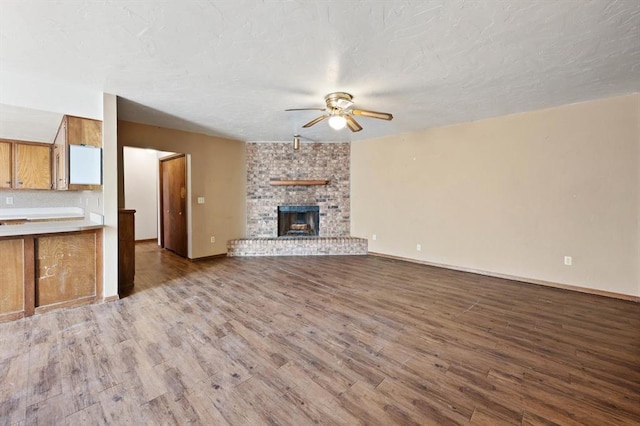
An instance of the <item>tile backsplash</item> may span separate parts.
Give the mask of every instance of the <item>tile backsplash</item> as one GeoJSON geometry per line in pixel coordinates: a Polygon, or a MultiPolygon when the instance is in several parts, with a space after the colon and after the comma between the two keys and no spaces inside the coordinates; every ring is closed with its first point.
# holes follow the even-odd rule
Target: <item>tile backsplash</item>
{"type": "Polygon", "coordinates": [[[79,207],[83,208],[87,216],[91,213],[103,214],[102,191],[54,191],[32,190],[0,190],[0,208],[4,209],[13,208],[63,207],[79,207]],[[12,204],[8,204],[7,201],[12,201],[12,204]]]}

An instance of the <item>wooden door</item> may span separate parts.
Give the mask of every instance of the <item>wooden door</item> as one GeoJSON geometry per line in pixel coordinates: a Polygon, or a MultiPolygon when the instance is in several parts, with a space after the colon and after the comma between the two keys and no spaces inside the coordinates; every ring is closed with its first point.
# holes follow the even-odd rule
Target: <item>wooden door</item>
{"type": "Polygon", "coordinates": [[[183,257],[188,257],[187,242],[186,201],[186,159],[185,155],[180,155],[160,160],[160,185],[161,207],[161,243],[163,247],[183,257]]]}
{"type": "Polygon", "coordinates": [[[15,184],[14,188],[25,189],[51,189],[51,146],[48,144],[35,144],[15,143],[15,159],[16,167],[15,184]]]}
{"type": "Polygon", "coordinates": [[[13,144],[8,141],[0,141],[0,188],[11,188],[12,164],[12,148],[13,144]]]}

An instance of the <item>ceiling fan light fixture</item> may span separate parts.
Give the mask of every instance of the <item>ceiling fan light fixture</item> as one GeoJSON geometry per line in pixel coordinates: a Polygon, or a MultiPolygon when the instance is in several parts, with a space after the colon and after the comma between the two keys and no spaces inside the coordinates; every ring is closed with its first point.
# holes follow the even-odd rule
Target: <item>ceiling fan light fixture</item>
{"type": "Polygon", "coordinates": [[[346,118],[341,115],[333,115],[328,119],[329,126],[335,130],[340,130],[345,128],[346,124],[346,118]]]}
{"type": "Polygon", "coordinates": [[[304,129],[309,128],[326,119],[333,130],[341,130],[346,127],[353,132],[358,132],[363,130],[362,126],[355,120],[354,115],[368,118],[372,118],[389,121],[393,119],[393,115],[391,113],[357,109],[350,109],[354,102],[351,94],[344,92],[334,92],[325,96],[326,108],[301,108],[287,109],[286,111],[321,110],[326,112],[302,126],[304,129]]]}

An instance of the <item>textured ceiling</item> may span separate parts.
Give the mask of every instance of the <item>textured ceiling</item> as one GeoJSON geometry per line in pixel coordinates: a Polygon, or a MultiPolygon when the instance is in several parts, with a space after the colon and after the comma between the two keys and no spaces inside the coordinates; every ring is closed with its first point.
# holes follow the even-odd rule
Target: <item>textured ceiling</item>
{"type": "Polygon", "coordinates": [[[416,0],[336,1],[176,0],[102,1],[0,0],[0,69],[3,80],[13,75],[28,75],[43,81],[60,82],[119,95],[119,118],[249,141],[290,140],[294,133],[322,141],[364,139],[640,91],[640,1],[527,0],[499,1],[416,0]],[[318,111],[284,112],[286,108],[324,106],[323,96],[333,90],[353,93],[356,107],[394,113],[393,122],[358,117],[365,130],[357,134],[331,130],[325,121],[305,130],[300,126],[318,115],[318,111]]]}

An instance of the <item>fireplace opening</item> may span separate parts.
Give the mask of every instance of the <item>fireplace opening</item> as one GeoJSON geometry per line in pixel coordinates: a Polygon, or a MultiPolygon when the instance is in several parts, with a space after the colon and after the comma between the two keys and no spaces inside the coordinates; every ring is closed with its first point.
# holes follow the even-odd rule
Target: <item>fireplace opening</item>
{"type": "Polygon", "coordinates": [[[298,237],[315,236],[319,236],[319,206],[278,206],[278,236],[298,237]]]}

